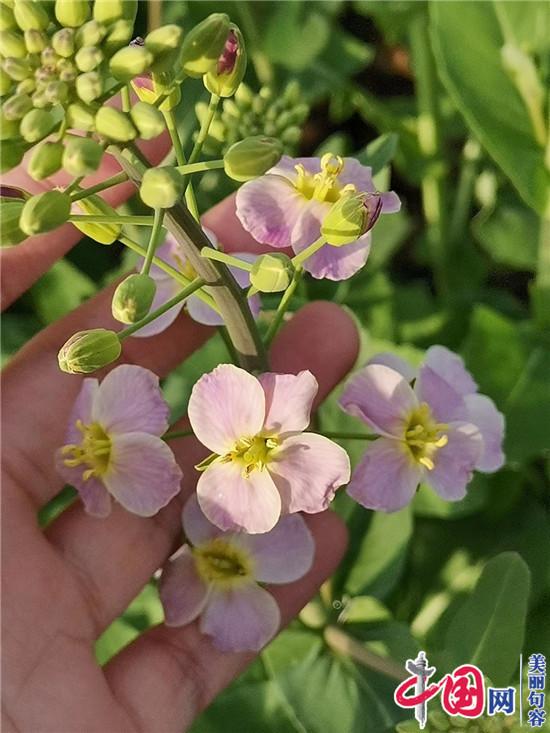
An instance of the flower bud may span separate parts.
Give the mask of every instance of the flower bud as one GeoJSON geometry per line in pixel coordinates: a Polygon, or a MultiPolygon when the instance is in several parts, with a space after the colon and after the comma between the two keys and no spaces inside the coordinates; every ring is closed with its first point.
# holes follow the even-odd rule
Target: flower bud
{"type": "Polygon", "coordinates": [[[95,121],[96,131],[100,134],[112,140],[120,142],[127,142],[136,138],[137,132],[128,115],[122,111],[109,107],[101,107],[96,116],[95,121]]]}
{"type": "Polygon", "coordinates": [[[39,181],[50,176],[58,171],[61,168],[64,149],[62,142],[52,142],[48,141],[39,146],[34,149],[28,165],[28,173],[34,180],[39,181]]]}
{"type": "Polygon", "coordinates": [[[48,83],[44,90],[44,93],[49,103],[54,104],[63,104],[67,101],[69,94],[69,87],[67,83],[63,81],[55,81],[48,83]]]}
{"type": "Polygon", "coordinates": [[[27,55],[27,49],[23,38],[17,31],[5,30],[0,32],[0,54],[6,58],[25,58],[27,55]]]}
{"type": "Polygon", "coordinates": [[[95,0],[93,8],[93,16],[96,21],[108,25],[116,21],[121,20],[129,21],[133,25],[136,17],[138,4],[137,0],[95,0]]]}
{"type": "Polygon", "coordinates": [[[79,49],[75,56],[75,62],[78,69],[82,72],[88,72],[92,71],[100,65],[103,59],[103,53],[97,46],[86,46],[79,49]]]}
{"type": "Polygon", "coordinates": [[[24,205],[24,201],[22,200],[0,196],[0,246],[12,246],[24,240],[27,235],[20,229],[19,224],[20,215],[24,205]]]}
{"type": "Polygon", "coordinates": [[[102,24],[95,20],[91,20],[87,22],[77,30],[75,40],[78,48],[87,47],[94,47],[99,45],[102,41],[107,33],[107,28],[102,24]]]}
{"type": "Polygon", "coordinates": [[[30,98],[27,94],[15,94],[8,99],[3,105],[3,114],[7,120],[17,120],[22,119],[29,110],[32,109],[32,102],[30,98]]]}
{"type": "Polygon", "coordinates": [[[112,302],[112,314],[115,319],[124,324],[133,324],[145,317],[149,313],[156,291],[156,285],[154,279],[148,275],[144,274],[131,274],[122,282],[118,286],[115,291],[112,302]]]}
{"type": "Polygon", "coordinates": [[[354,242],[373,227],[381,212],[382,204],[381,197],[377,194],[366,194],[349,193],[342,195],[332,207],[324,218],[321,227],[321,233],[326,239],[328,244],[339,247],[354,242]]]}
{"type": "Polygon", "coordinates": [[[247,181],[262,175],[275,165],[280,160],[283,151],[281,143],[276,139],[263,136],[254,136],[236,143],[230,147],[224,156],[224,170],[229,177],[237,181],[247,181]]]}
{"type": "Polygon", "coordinates": [[[200,77],[212,69],[223,50],[230,28],[229,17],[224,13],[215,13],[210,15],[186,34],[183,41],[181,61],[183,69],[188,76],[200,77]]]}
{"type": "MultiPolygon", "coordinates": [[[[73,225],[77,228],[84,234],[99,243],[109,245],[115,242],[118,238],[122,230],[122,226],[115,223],[87,223],[80,221],[74,221],[73,225]]],[[[116,217],[117,211],[110,206],[99,196],[92,195],[78,201],[75,205],[86,214],[106,215],[116,217]]]]}
{"type": "Polygon", "coordinates": [[[243,78],[246,69],[247,59],[243,36],[238,27],[232,23],[222,52],[214,67],[203,78],[204,85],[211,93],[221,97],[230,97],[235,93],[243,78]]]}
{"type": "Polygon", "coordinates": [[[79,75],[76,79],[76,91],[80,99],[85,103],[89,103],[100,97],[103,91],[103,78],[98,72],[92,71],[79,75]]]}
{"type": "Polygon", "coordinates": [[[36,87],[36,82],[30,77],[19,82],[16,88],[17,94],[27,94],[31,95],[35,91],[36,87]]]}
{"type": "Polygon", "coordinates": [[[13,29],[17,27],[14,16],[12,8],[6,4],[2,2],[0,5],[0,31],[9,30],[13,29]]]}
{"type": "Polygon", "coordinates": [[[121,345],[117,335],[114,331],[99,328],[86,331],[77,332],[64,344],[58,354],[58,363],[61,370],[71,374],[86,374],[91,373],[117,360],[121,353],[121,345]]]}
{"type": "Polygon", "coordinates": [[[24,205],[20,220],[20,227],[29,236],[53,230],[60,226],[69,219],[71,202],[69,196],[61,191],[52,190],[31,197],[24,205]]]}
{"type": "Polygon", "coordinates": [[[0,68],[0,96],[4,96],[8,94],[13,86],[13,81],[11,77],[6,73],[4,69],[0,68]]]}
{"type": "Polygon", "coordinates": [[[44,32],[34,29],[26,30],[24,36],[26,48],[30,54],[40,54],[48,44],[48,37],[44,32]]]}
{"type": "Polygon", "coordinates": [[[11,78],[16,81],[21,81],[29,77],[32,73],[29,63],[27,59],[10,58],[3,60],[2,67],[5,73],[11,78]]]}
{"type": "Polygon", "coordinates": [[[69,136],[66,140],[65,149],[62,162],[64,170],[73,176],[78,177],[90,174],[96,171],[100,165],[103,153],[103,147],[97,142],[90,138],[73,136],[69,136]]]}
{"type": "Polygon", "coordinates": [[[143,202],[147,205],[153,208],[170,208],[176,204],[182,197],[184,192],[184,180],[182,175],[178,172],[176,168],[166,166],[158,168],[149,169],[145,171],[140,188],[140,195],[143,202]]]}
{"type": "MultiPolygon", "coordinates": [[[[0,141],[13,140],[21,136],[19,134],[19,130],[20,122],[17,120],[10,120],[6,119],[2,111],[0,115],[0,141]]],[[[6,151],[3,149],[2,154],[6,151]]]]}
{"type": "Polygon", "coordinates": [[[156,74],[165,72],[172,71],[178,63],[180,55],[182,51],[182,41],[183,31],[177,24],[166,25],[154,30],[148,34],[145,40],[145,47],[152,55],[154,59],[150,69],[156,74]]]}
{"type": "Polygon", "coordinates": [[[165,122],[162,113],[155,107],[145,102],[139,101],[130,109],[130,115],[139,132],[141,138],[145,140],[154,138],[161,134],[165,129],[165,122]]]}
{"type": "Polygon", "coordinates": [[[24,145],[19,142],[15,141],[9,145],[3,147],[1,156],[0,157],[0,172],[5,173],[16,167],[21,161],[26,149],[24,145]]]}
{"type": "Polygon", "coordinates": [[[286,290],[292,279],[294,272],[294,268],[289,257],[283,253],[261,254],[254,263],[250,276],[251,284],[260,292],[278,292],[286,290]]]}
{"type": "Polygon", "coordinates": [[[88,0],[56,0],[55,5],[55,15],[60,25],[69,28],[77,28],[87,21],[90,14],[90,5],[88,0]]]}
{"type": "Polygon", "coordinates": [[[153,55],[144,47],[135,45],[122,48],[116,52],[110,61],[109,67],[112,74],[117,80],[128,81],[145,73],[150,67],[153,61],[153,55]]]}
{"type": "Polygon", "coordinates": [[[62,28],[53,34],[51,42],[53,48],[58,55],[64,58],[68,58],[73,55],[75,48],[75,31],[71,28],[62,28]]]}
{"type": "Polygon", "coordinates": [[[42,71],[47,73],[51,73],[50,71],[46,71],[48,67],[54,67],[56,63],[59,59],[58,55],[52,46],[47,46],[41,53],[40,57],[42,66],[47,68],[42,69],[38,69],[37,72],[42,71]]]}
{"type": "Polygon", "coordinates": [[[24,31],[31,30],[43,30],[47,28],[50,22],[49,16],[41,4],[32,0],[18,0],[14,5],[13,11],[16,22],[20,29],[24,31]]]}
{"type": "Polygon", "coordinates": [[[110,27],[102,45],[105,55],[109,58],[117,51],[123,47],[127,46],[131,39],[133,34],[133,22],[128,20],[118,20],[112,25],[110,27]]]}
{"type": "Polygon", "coordinates": [[[95,131],[95,118],[97,111],[95,108],[82,102],[76,102],[69,105],[67,109],[67,123],[69,128],[76,129],[83,131],[95,131]]]}
{"type": "Polygon", "coordinates": [[[61,123],[62,115],[58,109],[47,110],[45,109],[33,109],[26,113],[21,122],[20,129],[21,136],[29,143],[35,143],[43,139],[50,134],[61,123]]]}

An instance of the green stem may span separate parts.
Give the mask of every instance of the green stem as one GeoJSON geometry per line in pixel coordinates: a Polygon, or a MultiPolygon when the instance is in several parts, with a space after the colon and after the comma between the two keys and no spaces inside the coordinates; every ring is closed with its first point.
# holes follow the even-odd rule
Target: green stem
{"type": "Polygon", "coordinates": [[[318,431],[323,435],[328,438],[338,440],[365,440],[369,441],[376,440],[379,436],[377,435],[360,433],[350,432],[342,432],[338,431],[334,432],[330,431],[318,431]]]}
{"type": "Polygon", "coordinates": [[[279,328],[290,303],[292,297],[299,283],[302,274],[302,270],[299,266],[295,271],[291,282],[285,291],[280,301],[273,320],[269,327],[265,337],[265,341],[266,347],[269,347],[279,328]]]}
{"type": "Polygon", "coordinates": [[[160,242],[162,231],[164,215],[164,209],[158,208],[154,210],[154,220],[147,249],[146,256],[142,266],[141,273],[147,275],[149,274],[155,252],[160,242]]]}
{"type": "Polygon", "coordinates": [[[540,221],[540,229],[538,249],[537,275],[533,288],[532,299],[536,325],[542,330],[546,330],[550,329],[550,218],[542,217],[540,221]]]}
{"type": "Polygon", "coordinates": [[[152,216],[115,215],[107,215],[95,214],[91,215],[71,214],[69,217],[69,221],[81,221],[84,223],[103,223],[126,224],[130,224],[138,226],[152,226],[154,220],[152,216]]]}
{"type": "MultiPolygon", "coordinates": [[[[175,117],[172,110],[167,110],[162,112],[172,141],[177,162],[179,167],[185,166],[187,162],[177,128],[175,117]]],[[[199,220],[199,212],[192,185],[188,184],[185,189],[185,198],[187,206],[197,221],[199,220]]]]}
{"type": "Polygon", "coordinates": [[[253,265],[226,253],[209,247],[201,249],[201,255],[209,259],[218,261],[230,266],[236,267],[251,273],[253,265]]]}
{"type": "Polygon", "coordinates": [[[203,161],[196,163],[182,165],[177,167],[177,169],[181,174],[186,175],[202,172],[214,169],[219,169],[224,167],[224,160],[222,159],[211,161],[203,161]]]}
{"type": "Polygon", "coordinates": [[[130,113],[131,105],[130,92],[128,84],[126,84],[122,87],[121,91],[122,111],[126,113],[130,113]]]}
{"type": "Polygon", "coordinates": [[[232,363],[237,365],[239,362],[239,357],[234,347],[226,327],[224,326],[219,326],[217,329],[226,347],[232,363]]]}
{"type": "Polygon", "coordinates": [[[300,269],[305,261],[319,250],[326,244],[326,238],[322,236],[310,245],[296,256],[292,258],[292,263],[296,269],[300,269]]]}
{"type": "Polygon", "coordinates": [[[189,165],[195,163],[201,153],[203,145],[207,137],[209,129],[213,120],[219,104],[220,99],[217,95],[212,93],[210,99],[206,116],[204,118],[201,124],[199,132],[193,148],[188,160],[189,165]]]}
{"type": "Polygon", "coordinates": [[[111,187],[127,181],[128,177],[126,173],[123,172],[111,177],[102,182],[90,187],[86,189],[82,189],[71,195],[71,201],[74,202],[86,198],[91,195],[102,191],[111,187]]]}
{"type": "Polygon", "coordinates": [[[76,178],[65,188],[64,193],[68,195],[69,195],[74,191],[79,188],[79,183],[83,180],[84,176],[80,176],[76,178]]]}
{"type": "Polygon", "coordinates": [[[346,658],[350,658],[362,665],[397,681],[402,681],[406,676],[403,667],[392,659],[387,657],[383,657],[373,652],[360,642],[336,626],[328,626],[324,629],[323,636],[325,641],[332,650],[346,658]]]}
{"type": "Polygon", "coordinates": [[[478,163],[481,153],[481,149],[479,145],[476,141],[469,139],[464,146],[462,157],[462,161],[456,193],[455,199],[449,224],[448,239],[451,248],[458,244],[466,228],[470,217],[471,207],[477,173],[478,163]]]}
{"type": "Polygon", "coordinates": [[[117,334],[120,341],[122,341],[166,312],[179,303],[187,298],[206,284],[202,278],[195,278],[190,285],[157,309],[139,321],[133,324],[117,334]]]}
{"type": "Polygon", "coordinates": [[[167,441],[185,437],[193,436],[194,432],[191,428],[186,430],[182,430],[172,431],[165,433],[162,437],[163,440],[167,441]]]}

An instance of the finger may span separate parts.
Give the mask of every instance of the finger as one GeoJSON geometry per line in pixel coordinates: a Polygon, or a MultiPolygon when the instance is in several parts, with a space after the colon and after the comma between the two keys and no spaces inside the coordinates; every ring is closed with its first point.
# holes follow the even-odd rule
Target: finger
{"type": "MultiPolygon", "coordinates": [[[[82,237],[82,233],[71,224],[67,224],[51,232],[28,238],[16,246],[2,249],[0,255],[2,277],[1,300],[1,311],[6,308],[29,287],[61,257],[65,255],[82,237]]],[[[67,184],[72,179],[65,172],[40,182],[34,181],[28,174],[24,164],[6,175],[3,184],[16,186],[34,194],[51,189],[56,186],[67,184]]],[[[145,142],[140,147],[148,159],[153,163],[159,163],[169,150],[169,139],[166,134],[157,139],[145,142]]],[[[99,170],[84,179],[82,186],[88,187],[104,180],[117,173],[120,169],[113,157],[105,154],[99,170]]],[[[129,182],[125,182],[107,190],[101,194],[110,205],[117,207],[136,192],[135,186],[129,182]]]]}
{"type": "MultiPolygon", "coordinates": [[[[106,667],[106,677],[116,697],[143,730],[158,730],[164,733],[179,732],[186,729],[219,692],[252,661],[255,655],[247,653],[220,653],[200,631],[196,622],[178,630],[160,626],[151,629],[117,655],[106,667]]],[[[345,551],[347,534],[342,520],[330,511],[305,518],[315,539],[316,549],[313,567],[307,575],[298,582],[270,589],[280,606],[283,627],[296,615],[337,567],[345,551]]]]}
{"type": "MultiPolygon", "coordinates": [[[[123,611],[155,571],[172,551],[174,543],[181,534],[180,512],[183,500],[194,490],[197,474],[193,468],[205,455],[206,451],[192,437],[172,443],[177,459],[185,474],[180,496],[153,519],[140,518],[117,506],[108,518],[100,521],[87,515],[79,503],[63,514],[50,528],[48,536],[70,561],[83,588],[87,589],[89,605],[92,610],[92,628],[97,634],[123,611]]],[[[342,310],[333,304],[320,302],[308,305],[301,309],[280,334],[272,349],[272,360],[282,372],[296,372],[308,368],[315,374],[320,385],[316,405],[340,382],[354,364],[358,346],[357,333],[351,318],[342,310]],[[325,331],[327,327],[334,333],[332,353],[327,350],[325,331]],[[303,333],[308,333],[309,337],[304,341],[303,333]]]]}

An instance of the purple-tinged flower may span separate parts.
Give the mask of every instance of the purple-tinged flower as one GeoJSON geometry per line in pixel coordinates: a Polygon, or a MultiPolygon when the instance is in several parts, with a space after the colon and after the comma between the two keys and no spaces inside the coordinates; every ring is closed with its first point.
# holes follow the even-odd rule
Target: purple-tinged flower
{"type": "Polygon", "coordinates": [[[188,409],[190,422],[198,440],[214,453],[198,468],[203,471],[197,485],[198,501],[207,518],[222,530],[256,533],[267,532],[273,528],[281,515],[298,512],[315,513],[327,508],[337,488],[349,480],[350,471],[349,458],[344,450],[326,437],[304,431],[309,423],[312,403],[318,389],[317,381],[309,371],[302,371],[298,375],[266,373],[257,378],[234,365],[223,364],[200,378],[193,388],[188,409]]]}
{"type": "MultiPolygon", "coordinates": [[[[162,332],[173,323],[185,305],[189,316],[198,323],[211,326],[218,326],[224,323],[222,316],[196,295],[190,297],[174,306],[165,313],[133,334],[138,337],[148,337],[162,332]]],[[[168,234],[163,244],[158,249],[155,255],[191,280],[197,277],[197,273],[186,256],[181,246],[172,235],[168,234]]],[[[150,271],[150,275],[155,281],[157,287],[155,296],[150,311],[155,310],[182,291],[183,285],[157,266],[153,265],[150,271]]],[[[247,288],[250,284],[250,273],[237,267],[229,267],[230,271],[241,288],[247,288]]],[[[257,295],[253,295],[248,300],[252,315],[257,318],[261,308],[261,298],[257,295]]],[[[233,256],[251,264],[257,256],[248,253],[235,253],[233,256]]],[[[205,233],[216,249],[218,244],[217,239],[211,230],[204,228],[205,233]]],[[[209,292],[209,288],[205,288],[205,292],[209,292]]]]}
{"type": "Polygon", "coordinates": [[[360,418],[380,437],[369,445],[362,460],[355,470],[347,493],[367,508],[389,511],[398,510],[410,502],[419,483],[424,482],[432,486],[443,499],[457,501],[463,498],[474,469],[484,472],[495,472],[505,463],[502,448],[505,420],[490,398],[477,392],[477,386],[459,356],[442,346],[433,346],[427,351],[425,359],[417,372],[400,358],[390,354],[379,354],[349,381],[340,400],[341,407],[350,414],[360,418]]]}
{"type": "Polygon", "coordinates": [[[149,370],[133,365],[122,365],[112,370],[99,385],[98,379],[85,378],[71,413],[64,446],[57,451],[56,462],[59,474],[77,489],[88,513],[99,518],[110,514],[112,496],[129,511],[142,516],[153,516],[179,492],[182,474],[170,448],[160,437],[167,430],[169,410],[160,390],[158,377],[149,370]]]}
{"type": "Polygon", "coordinates": [[[208,521],[200,509],[197,499],[193,494],[186,504],[183,513],[183,527],[188,542],[170,560],[164,568],[160,582],[160,596],[164,609],[166,626],[181,626],[189,623],[200,616],[200,630],[211,637],[214,645],[222,652],[258,651],[275,635],[280,625],[280,612],[274,597],[257,583],[283,584],[297,581],[311,569],[315,548],[313,538],[301,515],[284,516],[270,532],[260,535],[248,535],[241,533],[222,532],[208,521]]]}
{"type": "MultiPolygon", "coordinates": [[[[400,210],[400,200],[394,192],[378,194],[373,183],[370,167],[363,166],[354,158],[341,158],[327,154],[320,158],[291,158],[285,155],[266,175],[244,184],[237,193],[236,212],[243,226],[258,242],[277,248],[291,247],[298,254],[319,238],[323,219],[340,197],[354,191],[367,195],[365,200],[368,212],[368,229],[372,228],[381,213],[394,213],[400,210]]],[[[317,279],[343,280],[349,278],[365,265],[371,245],[371,235],[369,230],[355,241],[342,247],[324,246],[304,263],[304,268],[317,279]]]]}

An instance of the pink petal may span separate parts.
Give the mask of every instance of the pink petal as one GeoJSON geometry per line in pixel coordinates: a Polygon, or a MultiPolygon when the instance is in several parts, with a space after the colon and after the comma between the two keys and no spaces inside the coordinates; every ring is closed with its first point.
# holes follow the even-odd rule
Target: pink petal
{"type": "Polygon", "coordinates": [[[372,176],[372,168],[369,166],[364,166],[355,158],[346,157],[344,160],[344,167],[338,177],[338,183],[342,185],[354,184],[359,192],[367,192],[371,193],[376,191],[372,176]]]}
{"type": "Polygon", "coordinates": [[[224,455],[232,450],[239,439],[254,436],[262,431],[265,413],[265,398],[263,390],[258,380],[246,371],[230,364],[222,364],[209,373],[202,376],[194,385],[189,402],[188,414],[192,429],[200,442],[218,455],[224,455]]]}
{"type": "Polygon", "coordinates": [[[182,474],[171,450],[165,442],[159,438],[148,434],[135,432],[116,435],[112,437],[112,443],[109,467],[103,478],[105,485],[111,494],[129,511],[142,516],[152,516],[168,503],[180,491],[182,474]]]}
{"type": "Polygon", "coordinates": [[[225,322],[220,314],[197,296],[193,295],[187,299],[185,303],[188,314],[195,322],[209,326],[221,326],[225,322]]]}
{"type": "Polygon", "coordinates": [[[380,438],[369,445],[361,461],[355,469],[347,491],[350,496],[366,508],[388,512],[394,512],[408,505],[413,497],[422,477],[422,472],[411,456],[405,444],[390,438],[380,438]]]}
{"type": "Polygon", "coordinates": [[[260,178],[247,182],[238,189],[236,197],[236,213],[245,230],[249,232],[258,242],[275,247],[288,247],[291,243],[291,233],[296,221],[301,214],[304,198],[287,179],[277,175],[268,174],[260,178]]]}
{"type": "Polygon", "coordinates": [[[395,192],[392,191],[380,194],[382,202],[382,214],[390,214],[399,212],[401,208],[401,202],[399,198],[395,192]]]}
{"type": "Polygon", "coordinates": [[[294,158],[284,155],[275,166],[268,171],[268,175],[276,175],[283,176],[293,183],[297,180],[298,176],[296,169],[296,165],[302,165],[306,171],[312,174],[320,172],[320,157],[302,157],[294,158]]]}
{"type": "Polygon", "coordinates": [[[113,369],[104,379],[101,384],[93,406],[93,419],[99,422],[109,435],[130,432],[143,432],[159,436],[163,434],[168,427],[169,408],[162,395],[159,385],[159,378],[151,371],[136,365],[122,365],[113,369]]]}
{"type": "Polygon", "coordinates": [[[352,377],[346,386],[339,402],[344,411],[363,420],[375,431],[383,435],[402,437],[408,415],[418,404],[415,394],[405,378],[398,372],[384,365],[378,364],[372,364],[365,367],[352,377]]]}
{"type": "Polygon", "coordinates": [[[92,420],[91,416],[94,402],[98,393],[99,385],[99,381],[94,378],[84,378],[81,387],[70,413],[65,436],[65,444],[79,444],[82,439],[82,434],[76,425],[78,420],[85,424],[89,424],[92,420]]]}
{"type": "Polygon", "coordinates": [[[194,558],[188,545],[184,545],[169,561],[164,567],[159,585],[159,595],[164,611],[166,626],[181,626],[189,623],[200,615],[205,607],[208,597],[209,587],[197,573],[194,558]]]}
{"type": "MultiPolygon", "coordinates": [[[[150,323],[144,326],[133,334],[133,337],[149,337],[162,332],[168,328],[176,319],[183,307],[183,302],[176,305],[150,323]]],[[[182,290],[182,284],[168,276],[155,278],[157,289],[150,310],[152,312],[163,305],[182,290]]]]}
{"type": "Polygon", "coordinates": [[[439,345],[433,345],[427,351],[423,363],[445,380],[458,392],[462,395],[473,393],[477,391],[477,385],[466,368],[461,357],[443,346],[439,345]]]}
{"type": "MultiPolygon", "coordinates": [[[[323,220],[331,208],[332,204],[315,200],[309,200],[302,196],[301,210],[292,229],[290,243],[296,253],[306,248],[320,238],[320,231],[323,220]]],[[[308,259],[305,264],[306,264],[312,260],[308,259]]]]}
{"type": "Polygon", "coordinates": [[[498,470],[505,464],[505,456],[502,450],[502,445],[504,437],[505,425],[504,416],[497,409],[493,401],[488,396],[477,394],[469,394],[464,398],[467,413],[465,419],[479,428],[483,437],[484,449],[480,459],[476,465],[477,469],[483,472],[493,472],[498,470]]]}
{"type": "Polygon", "coordinates": [[[276,600],[265,590],[254,583],[227,591],[213,590],[206,608],[201,618],[200,627],[202,632],[212,637],[213,644],[222,652],[259,651],[277,633],[280,623],[280,613],[276,600]]]}
{"type": "Polygon", "coordinates": [[[460,501],[466,494],[466,487],[472,477],[473,472],[483,452],[483,441],[480,431],[475,425],[461,422],[453,422],[447,432],[448,444],[437,451],[433,459],[435,465],[433,470],[425,472],[425,482],[432,486],[442,498],[451,501],[460,501]]]}
{"type": "Polygon", "coordinates": [[[182,522],[184,532],[187,538],[193,546],[198,546],[220,535],[221,533],[220,529],[209,521],[205,516],[199,505],[196,493],[193,493],[186,502],[182,514],[182,522]]]}
{"type": "Polygon", "coordinates": [[[431,412],[437,421],[444,422],[448,422],[454,419],[464,409],[464,403],[462,395],[447,381],[441,376],[425,364],[420,367],[414,389],[420,402],[426,402],[430,407],[431,412]]]}
{"type": "Polygon", "coordinates": [[[311,568],[315,551],[315,545],[313,537],[302,517],[298,513],[282,517],[277,524],[270,532],[254,535],[244,535],[241,540],[253,555],[255,570],[255,579],[261,582],[274,583],[286,583],[293,582],[304,576],[311,568]]]}
{"type": "Polygon", "coordinates": [[[235,462],[226,462],[216,461],[208,467],[200,477],[197,486],[197,495],[200,506],[206,516],[211,522],[224,531],[244,531],[251,534],[267,532],[273,528],[279,519],[281,511],[281,499],[268,470],[253,470],[247,478],[243,477],[243,466],[235,462]]]}
{"type": "Polygon", "coordinates": [[[260,376],[259,380],[265,393],[266,405],[266,415],[264,423],[264,432],[281,436],[293,432],[301,432],[306,429],[310,421],[310,415],[313,401],[318,390],[318,382],[311,372],[306,370],[296,375],[290,374],[265,373],[260,376]]]}
{"type": "Polygon", "coordinates": [[[401,374],[408,382],[412,382],[417,377],[417,370],[413,367],[405,360],[395,354],[388,352],[382,352],[377,354],[368,360],[367,365],[376,364],[381,364],[386,366],[401,374]]]}
{"type": "Polygon", "coordinates": [[[332,500],[337,489],[348,481],[350,476],[350,464],[348,455],[340,446],[323,436],[311,433],[302,434],[285,438],[274,460],[269,463],[269,471],[281,495],[284,511],[290,513],[301,511],[309,513],[316,513],[326,509],[332,500]]]}
{"type": "MultiPolygon", "coordinates": [[[[100,518],[105,518],[111,513],[111,497],[102,482],[94,477],[84,480],[83,475],[84,471],[89,467],[83,464],[72,468],[65,465],[64,460],[67,456],[62,455],[61,449],[56,452],[55,459],[56,469],[58,473],[64,481],[72,486],[77,490],[82,501],[86,512],[92,516],[100,518]]],[[[79,432],[75,443],[79,442],[83,435],[79,432]]],[[[96,380],[85,380],[88,381],[98,381],[96,380]]]]}

